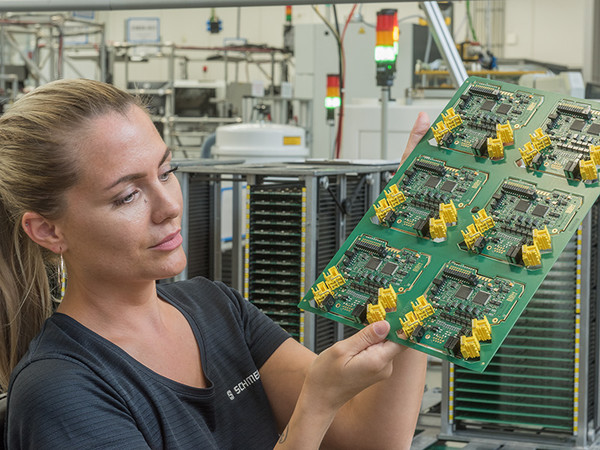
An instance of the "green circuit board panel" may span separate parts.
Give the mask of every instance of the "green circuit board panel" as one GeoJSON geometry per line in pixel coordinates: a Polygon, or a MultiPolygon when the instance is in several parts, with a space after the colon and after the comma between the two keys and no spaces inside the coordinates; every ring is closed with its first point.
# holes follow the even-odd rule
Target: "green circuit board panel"
{"type": "Polygon", "coordinates": [[[387,320],[391,325],[389,339],[478,372],[485,369],[600,193],[600,103],[471,76],[458,90],[428,131],[300,302],[300,308],[359,329],[377,320],[387,320]]]}

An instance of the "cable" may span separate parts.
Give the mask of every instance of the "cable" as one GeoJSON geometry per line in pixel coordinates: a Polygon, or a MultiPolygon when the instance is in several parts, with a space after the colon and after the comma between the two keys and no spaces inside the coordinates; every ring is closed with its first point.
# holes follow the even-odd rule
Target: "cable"
{"type": "Polygon", "coordinates": [[[315,12],[329,29],[331,31],[335,38],[338,43],[340,42],[340,38],[339,33],[336,32],[332,25],[322,14],[318,9],[318,7],[311,5],[312,8],[315,12]]]}
{"type": "MultiPolygon", "coordinates": [[[[340,66],[340,106],[338,122],[338,128],[336,142],[336,147],[335,158],[338,159],[341,153],[341,149],[343,125],[345,106],[345,100],[344,95],[345,91],[346,69],[346,62],[344,44],[344,39],[347,28],[352,18],[357,5],[358,4],[354,4],[346,21],[341,35],[340,44],[341,65],[340,66]]],[[[336,15],[336,24],[337,22],[337,13],[336,15]]],[[[335,8],[333,13],[336,13],[335,8]]]]}
{"type": "MultiPolygon", "coordinates": [[[[341,146],[341,135],[342,121],[343,99],[343,89],[345,76],[344,71],[344,58],[343,45],[340,38],[338,41],[338,68],[340,80],[340,115],[338,121],[338,127],[336,135],[336,150],[335,154],[337,159],[339,158],[341,146]]],[[[334,15],[336,30],[339,37],[340,35],[340,31],[336,6],[335,3],[332,7],[334,15]]]]}
{"type": "Polygon", "coordinates": [[[466,0],[466,9],[468,20],[469,25],[473,39],[475,42],[479,42],[476,35],[472,20],[472,17],[470,7],[470,0],[466,0]]]}

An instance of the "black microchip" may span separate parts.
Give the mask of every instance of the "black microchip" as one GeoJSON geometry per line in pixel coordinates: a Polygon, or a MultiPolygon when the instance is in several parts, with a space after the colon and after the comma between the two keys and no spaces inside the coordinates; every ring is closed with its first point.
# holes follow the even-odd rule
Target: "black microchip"
{"type": "Polygon", "coordinates": [[[438,185],[440,181],[440,178],[435,176],[431,176],[427,181],[425,184],[426,187],[436,188],[438,185]]]}
{"type": "Polygon", "coordinates": [[[544,217],[546,214],[549,208],[547,206],[543,205],[538,205],[533,209],[532,214],[533,215],[539,217],[544,217]]]}
{"type": "Polygon", "coordinates": [[[440,189],[443,191],[448,192],[452,192],[456,186],[457,183],[453,181],[449,180],[446,180],[442,185],[440,189]]]}
{"type": "Polygon", "coordinates": [[[392,275],[397,268],[398,267],[396,264],[389,262],[387,262],[383,267],[381,270],[381,272],[387,275],[392,275]]]}
{"type": "Polygon", "coordinates": [[[480,109],[486,111],[491,111],[496,104],[496,102],[492,100],[487,100],[481,105],[480,109]]]}
{"type": "Polygon", "coordinates": [[[375,270],[380,266],[381,262],[381,260],[375,257],[372,257],[367,263],[365,267],[368,269],[375,270]]]}
{"type": "Polygon", "coordinates": [[[588,134],[596,135],[596,136],[600,135],[600,125],[595,123],[591,125],[590,125],[587,131],[588,134]]]}
{"type": "Polygon", "coordinates": [[[496,111],[498,114],[502,114],[505,115],[509,113],[512,107],[510,104],[503,103],[498,107],[496,111]]]}
{"type": "Polygon", "coordinates": [[[515,210],[521,212],[526,212],[529,208],[531,203],[525,200],[519,200],[518,204],[515,206],[515,210]]]}
{"type": "Polygon", "coordinates": [[[575,131],[580,132],[582,131],[585,125],[585,122],[582,120],[577,119],[571,124],[570,129],[571,131],[575,131]]]}
{"type": "Polygon", "coordinates": [[[478,292],[473,299],[473,303],[477,304],[482,306],[485,305],[490,297],[490,294],[485,292],[478,292]]]}
{"type": "Polygon", "coordinates": [[[472,289],[466,286],[461,286],[457,292],[456,291],[455,297],[456,297],[462,300],[466,300],[471,294],[472,293],[472,289]]]}

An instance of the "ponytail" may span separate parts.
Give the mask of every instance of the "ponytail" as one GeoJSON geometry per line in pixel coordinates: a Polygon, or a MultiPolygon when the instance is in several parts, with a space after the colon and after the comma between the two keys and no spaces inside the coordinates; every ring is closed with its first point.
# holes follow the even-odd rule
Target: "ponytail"
{"type": "Polygon", "coordinates": [[[7,390],[10,373],[27,349],[29,342],[39,331],[43,322],[50,314],[52,310],[52,301],[46,269],[42,255],[41,248],[27,237],[18,223],[10,216],[0,198],[0,228],[3,232],[0,242],[0,341],[4,343],[5,351],[0,353],[0,392],[7,390]]]}

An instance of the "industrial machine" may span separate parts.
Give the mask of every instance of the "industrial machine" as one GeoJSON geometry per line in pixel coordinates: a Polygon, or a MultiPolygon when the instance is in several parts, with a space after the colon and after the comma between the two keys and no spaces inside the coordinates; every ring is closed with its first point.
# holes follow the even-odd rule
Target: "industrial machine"
{"type": "Polygon", "coordinates": [[[343,327],[323,318],[305,314],[296,307],[299,300],[362,217],[398,166],[388,163],[374,163],[366,164],[337,161],[330,162],[200,165],[181,168],[182,186],[186,199],[182,229],[184,244],[188,257],[188,267],[184,277],[200,275],[227,282],[240,291],[300,341],[313,350],[320,351],[355,331],[352,327],[343,327]],[[226,212],[221,210],[222,200],[221,184],[226,182],[232,184],[233,233],[231,262],[223,260],[220,221],[226,212]],[[245,218],[240,214],[244,200],[246,204],[245,218]]]}

